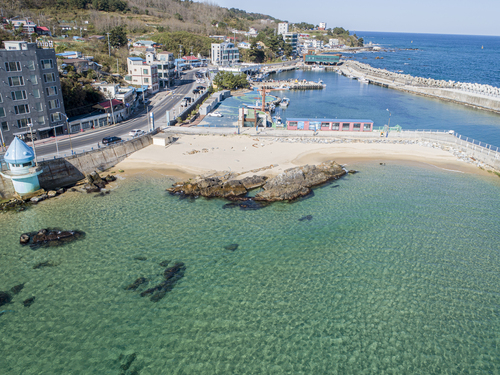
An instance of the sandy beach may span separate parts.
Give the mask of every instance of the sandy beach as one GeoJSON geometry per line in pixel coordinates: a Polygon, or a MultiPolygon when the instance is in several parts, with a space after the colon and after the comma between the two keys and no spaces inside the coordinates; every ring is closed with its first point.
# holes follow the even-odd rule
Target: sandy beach
{"type": "Polygon", "coordinates": [[[347,167],[364,162],[391,163],[409,163],[423,167],[439,168],[460,173],[475,173],[487,175],[486,171],[459,160],[449,152],[436,148],[415,144],[365,143],[342,143],[338,142],[331,144],[292,142],[281,142],[275,138],[247,135],[180,135],[177,141],[167,146],[152,145],[134,153],[116,166],[112,170],[123,170],[128,174],[157,172],[180,179],[185,179],[197,175],[220,171],[229,171],[241,173],[262,169],[254,174],[276,175],[286,169],[300,165],[315,164],[328,160],[333,160],[347,167]]]}

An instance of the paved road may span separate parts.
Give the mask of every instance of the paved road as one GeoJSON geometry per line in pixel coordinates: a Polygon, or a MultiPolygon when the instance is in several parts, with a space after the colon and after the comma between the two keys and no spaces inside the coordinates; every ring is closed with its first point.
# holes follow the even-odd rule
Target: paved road
{"type": "MultiPolygon", "coordinates": [[[[75,152],[79,153],[97,148],[99,143],[102,148],[102,138],[108,136],[118,136],[125,140],[132,138],[128,134],[131,129],[140,129],[146,131],[151,130],[148,119],[148,113],[144,110],[132,118],[114,125],[81,133],[77,135],[71,135],[71,139],[66,135],[57,137],[57,146],[54,137],[43,143],[39,141],[35,143],[37,156],[38,160],[45,160],[54,158],[57,154],[57,148],[59,151],[59,156],[71,156],[71,146],[75,152]]],[[[149,110],[154,113],[155,123],[155,127],[165,126],[166,111],[171,111],[170,116],[172,120],[175,114],[179,114],[179,109],[180,101],[186,96],[195,97],[192,93],[193,88],[202,84],[196,82],[195,74],[196,70],[191,70],[185,74],[174,89],[157,93],[154,97],[150,99],[149,110]]]]}

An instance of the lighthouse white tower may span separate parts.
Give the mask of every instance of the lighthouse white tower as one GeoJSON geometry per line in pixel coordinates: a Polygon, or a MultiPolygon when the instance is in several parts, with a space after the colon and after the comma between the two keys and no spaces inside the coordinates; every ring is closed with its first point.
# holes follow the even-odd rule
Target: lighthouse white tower
{"type": "Polygon", "coordinates": [[[38,177],[43,171],[40,167],[34,166],[35,155],[33,149],[31,148],[18,138],[14,136],[14,139],[9,146],[4,158],[5,162],[9,164],[9,171],[0,172],[0,174],[4,177],[12,180],[16,192],[21,195],[34,192],[40,189],[38,177]]]}

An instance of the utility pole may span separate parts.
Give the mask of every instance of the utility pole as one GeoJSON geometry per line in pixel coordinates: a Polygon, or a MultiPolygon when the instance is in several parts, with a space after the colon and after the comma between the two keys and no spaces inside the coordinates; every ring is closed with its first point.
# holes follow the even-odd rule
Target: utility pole
{"type": "Polygon", "coordinates": [[[110,33],[108,33],[110,32],[106,33],[108,37],[108,56],[110,56],[110,38],[109,40],[110,33]]]}
{"type": "Polygon", "coordinates": [[[119,70],[118,59],[117,60],[117,74],[119,74],[119,70]]]}

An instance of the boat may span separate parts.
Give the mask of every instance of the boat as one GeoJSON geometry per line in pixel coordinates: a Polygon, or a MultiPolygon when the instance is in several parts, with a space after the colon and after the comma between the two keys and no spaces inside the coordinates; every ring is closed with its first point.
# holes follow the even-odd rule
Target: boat
{"type": "Polygon", "coordinates": [[[283,107],[287,107],[289,105],[290,101],[290,99],[288,98],[283,98],[280,103],[280,106],[283,107]]]}
{"type": "Polygon", "coordinates": [[[369,83],[369,80],[364,77],[358,77],[358,81],[361,83],[369,83]]]}
{"type": "Polygon", "coordinates": [[[314,65],[311,69],[311,70],[316,71],[320,71],[325,70],[325,67],[321,65],[314,65]]]}
{"type": "Polygon", "coordinates": [[[277,117],[273,117],[273,123],[277,126],[283,126],[282,120],[280,116],[275,116],[277,117]]]}

